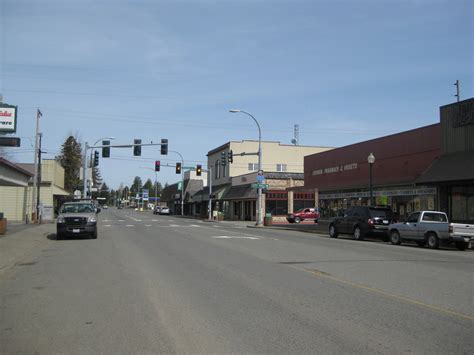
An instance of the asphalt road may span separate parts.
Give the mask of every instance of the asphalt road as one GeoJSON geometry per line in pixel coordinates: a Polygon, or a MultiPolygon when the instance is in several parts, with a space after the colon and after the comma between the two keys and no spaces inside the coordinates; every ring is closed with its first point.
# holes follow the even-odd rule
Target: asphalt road
{"type": "MultiPolygon", "coordinates": [[[[286,353],[415,353],[460,354],[473,352],[473,270],[474,252],[423,249],[410,246],[394,246],[380,242],[360,242],[344,239],[333,239],[308,233],[246,228],[244,223],[211,223],[177,217],[155,216],[149,212],[109,209],[100,214],[99,239],[55,240],[54,225],[41,226],[44,236],[39,243],[36,239],[34,250],[10,267],[0,269],[0,353],[87,353],[286,353]]],[[[17,233],[9,238],[21,238],[23,243],[33,231],[29,229],[17,233]]]]}

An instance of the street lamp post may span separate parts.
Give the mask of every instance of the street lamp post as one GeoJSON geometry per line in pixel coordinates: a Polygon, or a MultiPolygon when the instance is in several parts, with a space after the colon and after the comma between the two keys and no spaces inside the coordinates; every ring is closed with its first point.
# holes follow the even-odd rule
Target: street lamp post
{"type": "Polygon", "coordinates": [[[369,206],[372,206],[373,204],[373,191],[372,172],[372,168],[375,161],[375,157],[372,152],[371,152],[368,157],[367,160],[369,164],[369,189],[370,193],[369,202],[369,206]]]}
{"type": "MultiPolygon", "coordinates": [[[[262,160],[261,137],[261,128],[258,122],[255,118],[254,116],[247,112],[239,109],[232,109],[228,112],[235,113],[243,113],[251,117],[255,122],[258,128],[259,139],[258,142],[258,168],[259,174],[262,170],[262,160]]],[[[258,226],[262,226],[263,224],[262,211],[262,189],[258,187],[257,209],[257,221],[256,225],[258,226]]]]}

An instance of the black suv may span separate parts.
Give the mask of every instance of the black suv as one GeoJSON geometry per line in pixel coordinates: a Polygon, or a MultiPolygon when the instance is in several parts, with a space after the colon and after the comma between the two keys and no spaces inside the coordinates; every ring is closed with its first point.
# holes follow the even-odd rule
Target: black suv
{"type": "Polygon", "coordinates": [[[392,211],[390,208],[380,207],[357,206],[346,209],[342,215],[331,220],[329,227],[329,236],[332,238],[337,238],[338,234],[352,234],[355,240],[363,240],[366,235],[381,235],[385,241],[388,241],[388,228],[390,223],[395,219],[392,211]]]}

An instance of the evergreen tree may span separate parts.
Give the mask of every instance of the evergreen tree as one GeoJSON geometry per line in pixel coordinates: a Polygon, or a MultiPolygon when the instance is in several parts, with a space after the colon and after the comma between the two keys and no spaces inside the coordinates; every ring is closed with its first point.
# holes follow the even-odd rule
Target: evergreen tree
{"type": "Polygon", "coordinates": [[[131,187],[130,186],[130,191],[132,194],[134,198],[135,196],[135,195],[140,193],[142,188],[142,181],[140,177],[138,176],[137,175],[134,179],[134,180],[131,187]]]}
{"type": "Polygon", "coordinates": [[[65,175],[65,189],[70,192],[72,192],[79,187],[81,179],[79,175],[82,162],[82,152],[81,145],[77,138],[71,135],[65,140],[65,141],[62,145],[60,155],[56,157],[57,160],[61,165],[64,169],[65,175]]]}

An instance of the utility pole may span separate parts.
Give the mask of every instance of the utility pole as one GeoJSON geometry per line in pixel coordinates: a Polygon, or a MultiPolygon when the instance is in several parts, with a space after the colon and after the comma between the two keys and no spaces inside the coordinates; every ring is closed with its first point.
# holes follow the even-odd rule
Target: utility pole
{"type": "Polygon", "coordinates": [[[457,81],[453,84],[456,86],[456,95],[453,96],[457,97],[457,102],[461,101],[460,100],[460,85],[459,80],[455,80],[457,81]]]}
{"type": "Polygon", "coordinates": [[[39,126],[39,120],[42,115],[42,114],[38,107],[37,111],[36,120],[35,146],[34,155],[34,177],[33,181],[32,200],[32,210],[31,208],[32,216],[32,221],[36,219],[38,217],[36,213],[37,213],[36,198],[37,189],[38,171],[38,148],[39,126]]]}
{"type": "Polygon", "coordinates": [[[212,166],[209,166],[208,170],[209,186],[209,195],[208,212],[208,220],[211,221],[212,221],[212,166]]]}
{"type": "Polygon", "coordinates": [[[41,224],[42,220],[42,216],[40,213],[40,189],[42,177],[41,174],[41,166],[42,158],[41,160],[42,149],[41,151],[42,143],[42,133],[39,133],[39,143],[38,156],[38,160],[37,189],[36,212],[37,220],[38,220],[38,224],[41,224]]]}
{"type": "Polygon", "coordinates": [[[86,142],[84,143],[83,162],[83,197],[84,199],[87,198],[87,157],[88,143],[86,142]]]}

